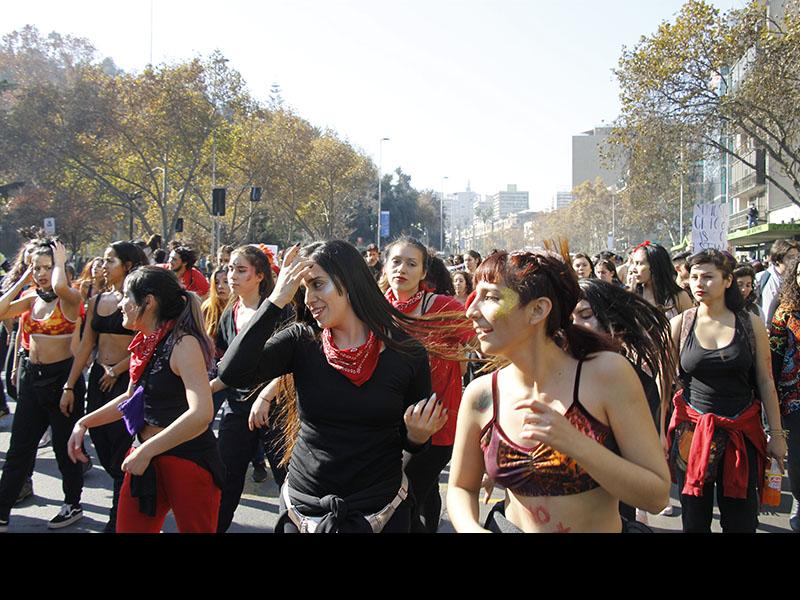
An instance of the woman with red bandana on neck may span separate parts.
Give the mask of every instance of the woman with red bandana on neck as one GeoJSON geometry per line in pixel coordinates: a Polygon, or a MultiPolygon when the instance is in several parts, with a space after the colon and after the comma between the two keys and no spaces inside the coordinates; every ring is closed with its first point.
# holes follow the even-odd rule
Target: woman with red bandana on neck
{"type": "Polygon", "coordinates": [[[281,491],[281,512],[275,532],[409,532],[410,524],[409,485],[402,467],[402,451],[419,452],[427,448],[431,436],[446,422],[446,411],[431,393],[429,360],[423,347],[405,331],[419,322],[394,308],[381,296],[367,265],[356,248],[346,242],[336,240],[287,250],[274,290],[233,341],[220,362],[219,379],[228,386],[240,388],[253,387],[291,372],[296,393],[281,395],[289,473],[281,491]],[[301,286],[305,287],[304,302],[297,305],[297,322],[277,332],[283,309],[294,300],[301,286]]]}
{"type": "MultiPolygon", "coordinates": [[[[412,532],[436,533],[442,508],[438,484],[440,474],[451,458],[458,410],[462,393],[462,378],[467,364],[432,356],[430,360],[432,389],[448,411],[448,420],[446,425],[431,437],[431,449],[410,458],[405,470],[410,482],[415,501],[412,523],[412,532]]],[[[427,250],[417,239],[403,236],[387,246],[384,251],[384,272],[390,286],[385,295],[395,308],[406,314],[417,317],[439,313],[464,314],[464,306],[451,296],[431,293],[424,284],[430,260],[427,250]]],[[[464,328],[450,339],[444,338],[443,342],[456,348],[473,337],[472,328],[464,317],[464,328]]]]}
{"type": "Polygon", "coordinates": [[[143,266],[133,271],[125,280],[122,302],[123,327],[138,332],[129,346],[131,352],[129,372],[130,380],[127,391],[79,420],[75,425],[67,446],[70,458],[75,462],[87,460],[80,447],[88,428],[97,427],[124,419],[128,432],[137,436],[141,444],[130,450],[121,467],[125,475],[120,493],[116,527],[117,533],[159,533],[168,512],[172,510],[179,532],[216,533],[224,469],[211,426],[213,412],[208,372],[213,366],[213,343],[204,331],[200,303],[196,295],[183,289],[174,273],[157,266],[143,266]]]}

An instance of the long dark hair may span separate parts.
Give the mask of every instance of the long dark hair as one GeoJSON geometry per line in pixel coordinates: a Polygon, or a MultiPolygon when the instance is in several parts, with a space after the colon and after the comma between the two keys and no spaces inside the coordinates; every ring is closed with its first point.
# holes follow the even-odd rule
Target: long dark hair
{"type": "Polygon", "coordinates": [[[670,323],[662,311],[639,296],[617,285],[598,279],[584,279],[579,282],[583,297],[588,301],[601,328],[621,343],[623,353],[633,362],[640,366],[644,366],[653,375],[660,375],[664,389],[668,389],[676,370],[673,344],[671,338],[670,323]]]}
{"type": "Polygon", "coordinates": [[[109,245],[126,268],[126,273],[129,273],[139,266],[149,265],[147,257],[141,248],[134,244],[128,241],[115,241],[109,245]]]}
{"type": "MultiPolygon", "coordinates": [[[[403,313],[394,307],[382,294],[365,261],[357,249],[346,241],[333,240],[309,244],[300,250],[300,256],[312,260],[330,276],[339,294],[348,296],[350,304],[356,316],[388,347],[407,355],[419,355],[425,347],[431,354],[454,360],[443,351],[440,355],[438,348],[443,345],[436,341],[436,332],[443,329],[463,327],[463,313],[439,313],[431,317],[414,317],[403,313]]],[[[276,419],[280,426],[275,446],[283,452],[282,465],[288,464],[299,429],[299,420],[293,376],[281,377],[278,395],[278,408],[276,419]]],[[[306,324],[319,335],[319,328],[302,299],[302,291],[298,290],[293,301],[296,321],[306,324]]]]}
{"type": "Polygon", "coordinates": [[[733,312],[737,312],[743,309],[745,304],[744,299],[736,283],[734,276],[734,271],[736,263],[733,257],[729,254],[716,249],[706,249],[691,256],[687,261],[687,268],[691,271],[692,267],[703,264],[712,264],[722,272],[724,278],[731,278],[733,283],[726,289],[724,297],[726,307],[733,312]]]}
{"type": "MultiPolygon", "coordinates": [[[[356,317],[364,323],[386,346],[402,352],[409,352],[416,344],[407,344],[397,339],[397,334],[402,332],[416,332],[420,327],[421,320],[405,314],[394,307],[382,294],[370,272],[365,260],[354,246],[344,240],[333,240],[322,242],[315,242],[300,249],[300,256],[311,260],[319,265],[331,278],[339,295],[347,295],[356,317]]],[[[316,323],[306,305],[297,306],[297,319],[315,328],[316,323]]]]}
{"type": "Polygon", "coordinates": [[[435,256],[430,258],[429,266],[427,271],[427,275],[424,281],[436,294],[441,294],[449,296],[455,296],[455,291],[451,276],[443,260],[435,256]]]}
{"type": "Polygon", "coordinates": [[[174,334],[177,340],[186,335],[195,337],[200,345],[207,369],[213,365],[214,344],[205,331],[199,299],[195,293],[185,290],[180,284],[177,277],[171,270],[149,265],[140,267],[131,272],[126,279],[127,291],[139,307],[139,317],[144,313],[146,295],[152,294],[157,303],[156,319],[161,324],[175,318],[174,334]]]}
{"type": "MultiPolygon", "coordinates": [[[[664,310],[678,306],[678,298],[683,289],[676,283],[675,270],[670,255],[664,247],[658,244],[646,242],[636,247],[633,252],[640,249],[644,251],[650,269],[651,279],[651,286],[656,304],[664,310]]],[[[639,295],[643,295],[643,284],[636,284],[636,291],[639,295]]]]}
{"type": "Polygon", "coordinates": [[[536,298],[546,297],[551,301],[552,307],[546,321],[546,335],[564,350],[577,359],[585,359],[588,355],[602,351],[618,351],[618,345],[611,338],[572,324],[572,314],[581,296],[577,275],[564,257],[552,252],[515,252],[510,254],[505,251],[498,251],[484,260],[476,271],[475,282],[485,281],[496,284],[503,284],[518,293],[521,308],[536,298]]]}

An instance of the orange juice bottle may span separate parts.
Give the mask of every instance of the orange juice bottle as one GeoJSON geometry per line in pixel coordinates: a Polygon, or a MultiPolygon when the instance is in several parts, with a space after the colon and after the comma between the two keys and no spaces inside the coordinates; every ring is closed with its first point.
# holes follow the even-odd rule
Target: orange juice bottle
{"type": "Polygon", "coordinates": [[[776,507],[780,505],[781,497],[781,487],[782,475],[777,460],[772,458],[770,469],[765,473],[765,480],[762,492],[762,504],[764,505],[776,507]]]}

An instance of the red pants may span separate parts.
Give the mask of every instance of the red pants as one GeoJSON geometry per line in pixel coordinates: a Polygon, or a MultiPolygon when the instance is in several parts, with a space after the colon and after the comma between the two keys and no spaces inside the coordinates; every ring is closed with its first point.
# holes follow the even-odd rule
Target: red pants
{"type": "Polygon", "coordinates": [[[157,475],[157,492],[156,515],[152,517],[140,512],[138,499],[131,496],[130,483],[131,474],[126,472],[120,494],[116,528],[116,533],[160,533],[168,511],[172,510],[180,533],[216,533],[221,495],[221,490],[214,482],[210,472],[193,462],[179,457],[160,455],[151,460],[157,475]]]}

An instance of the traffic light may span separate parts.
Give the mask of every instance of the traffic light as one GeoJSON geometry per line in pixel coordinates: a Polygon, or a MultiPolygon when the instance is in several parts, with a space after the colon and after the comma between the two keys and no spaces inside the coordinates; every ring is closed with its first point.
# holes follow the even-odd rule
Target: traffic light
{"type": "Polygon", "coordinates": [[[212,216],[225,216],[225,208],[226,188],[214,188],[212,191],[212,216]]]}
{"type": "Polygon", "coordinates": [[[256,202],[260,201],[262,194],[262,187],[251,187],[250,192],[250,202],[256,202]]]}

